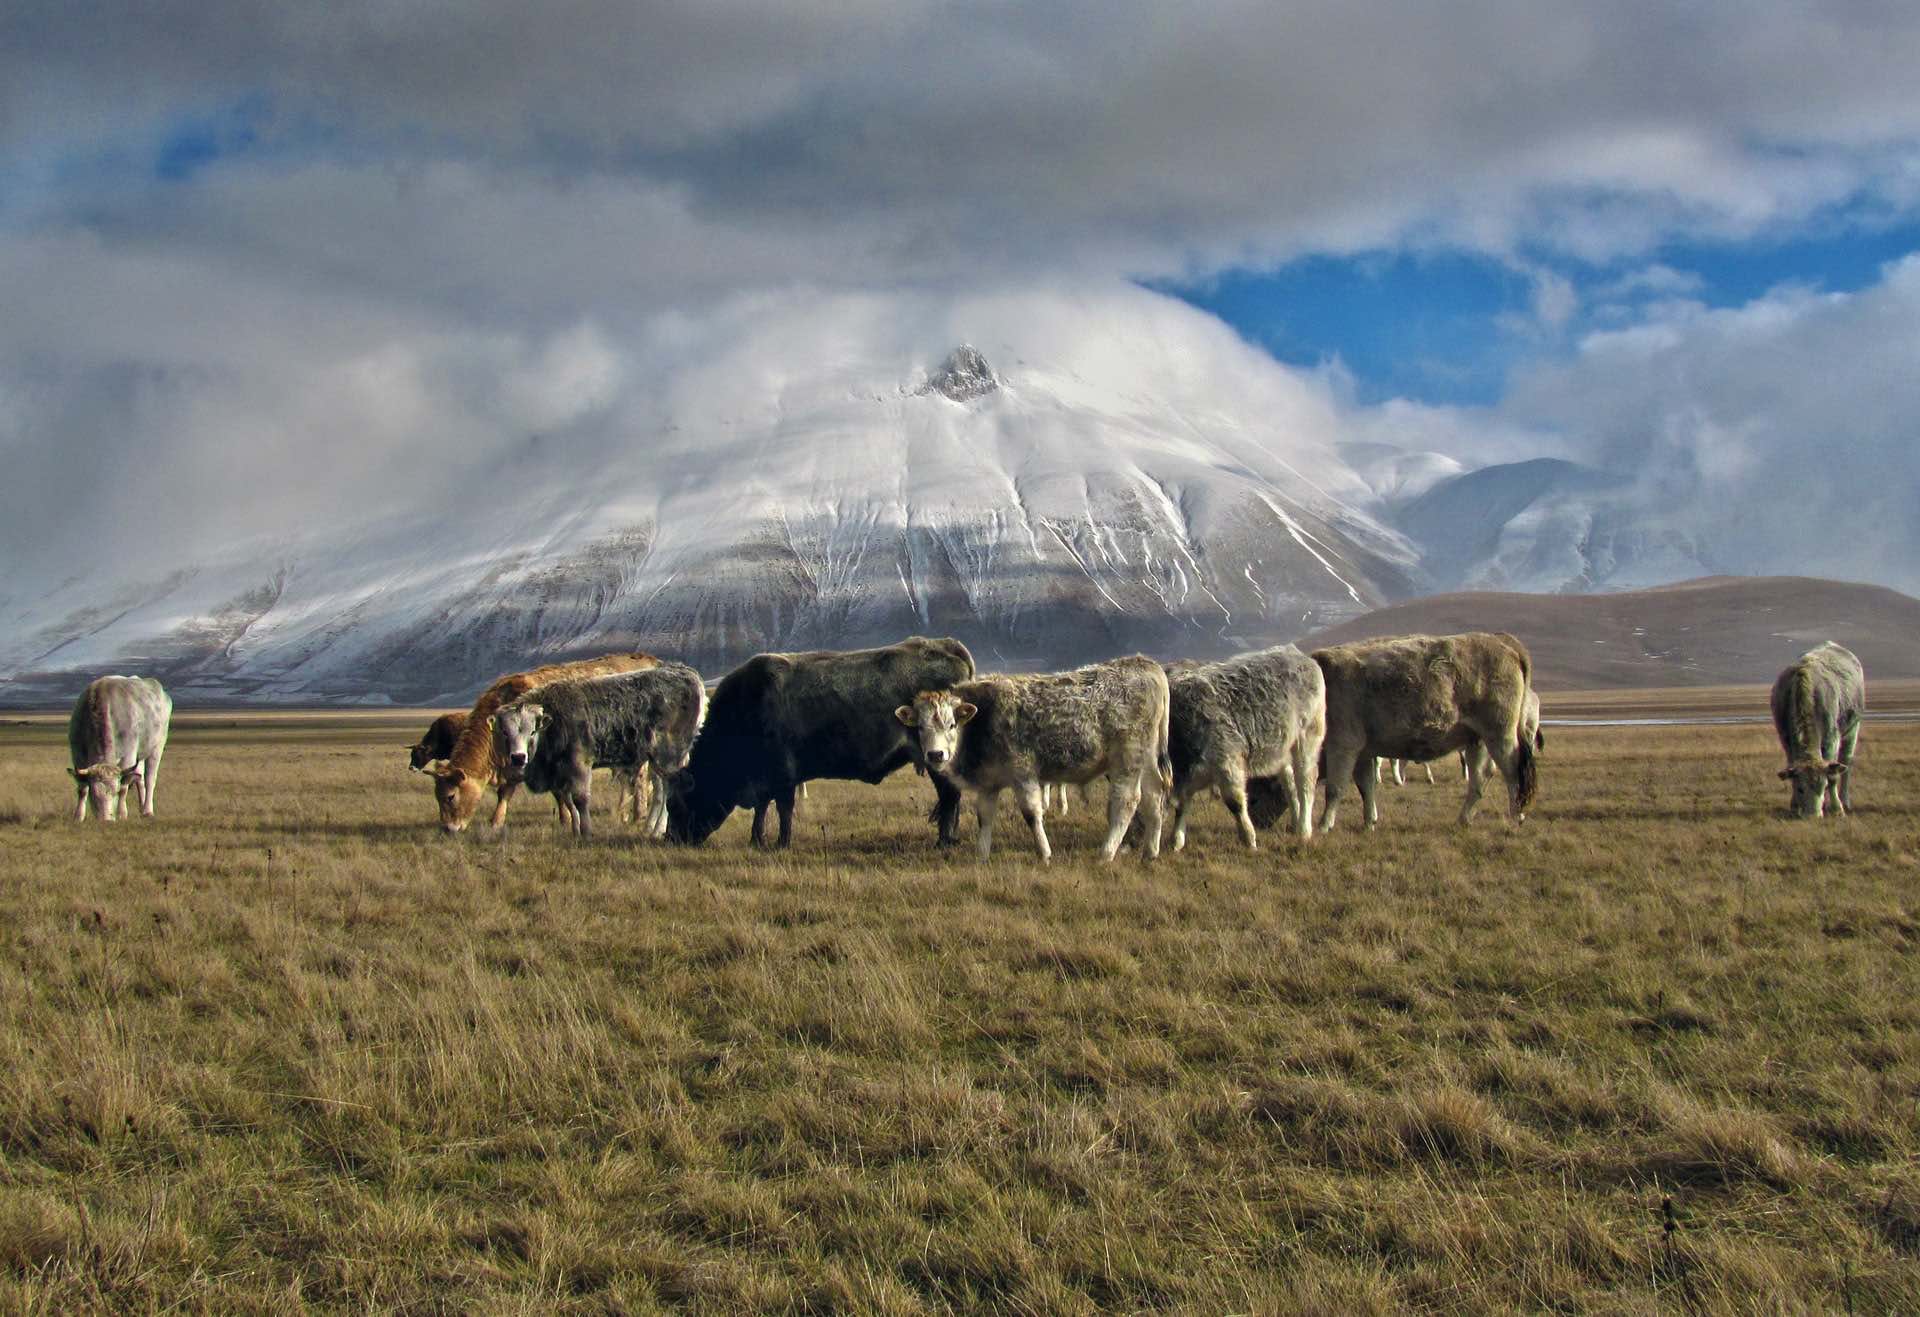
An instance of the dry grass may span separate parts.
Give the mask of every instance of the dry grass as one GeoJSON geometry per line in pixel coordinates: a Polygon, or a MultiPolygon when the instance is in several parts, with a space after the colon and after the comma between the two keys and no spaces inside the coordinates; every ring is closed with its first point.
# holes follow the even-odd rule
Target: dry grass
{"type": "Polygon", "coordinates": [[[1920,1309],[1920,847],[1907,802],[1920,798],[1920,726],[1869,727],[1850,822],[1789,823],[1764,728],[1553,730],[1538,813],[1523,829],[1451,827],[1457,784],[1385,789],[1383,829],[1242,855],[1217,804],[1197,812],[1189,854],[1101,870],[1085,812],[1054,825],[1060,863],[1038,871],[1016,826],[991,865],[932,850],[923,782],[814,787],[789,855],[748,854],[740,818],[695,852],[635,844],[615,826],[586,844],[560,838],[540,810],[521,809],[504,843],[438,836],[430,794],[385,722],[185,723],[168,754],[153,824],[69,824],[57,727],[0,730],[0,1311],[369,1308],[421,1311],[1022,1311],[1895,1311],[1920,1309]]]}

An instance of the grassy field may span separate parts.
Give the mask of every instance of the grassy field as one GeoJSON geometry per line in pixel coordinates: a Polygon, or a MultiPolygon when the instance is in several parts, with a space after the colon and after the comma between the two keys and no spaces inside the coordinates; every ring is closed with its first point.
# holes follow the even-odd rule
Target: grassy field
{"type": "Polygon", "coordinates": [[[693,852],[639,844],[615,825],[584,845],[557,836],[545,806],[517,811],[504,840],[438,836],[426,782],[403,771],[411,720],[182,718],[161,775],[157,821],[74,826],[58,725],[0,727],[0,1309],[547,1311],[1251,1311],[1887,1312],[1920,1309],[1920,724],[1868,727],[1851,821],[1789,823],[1764,727],[1551,729],[1540,805],[1525,827],[1451,825],[1459,783],[1383,789],[1383,826],[1242,854],[1217,803],[1200,809],[1188,854],[1101,869],[1085,812],[1055,823],[1056,865],[1040,871],[1017,825],[989,865],[932,848],[927,786],[909,775],[881,789],[816,784],[787,855],[749,854],[743,815],[693,852]]]}

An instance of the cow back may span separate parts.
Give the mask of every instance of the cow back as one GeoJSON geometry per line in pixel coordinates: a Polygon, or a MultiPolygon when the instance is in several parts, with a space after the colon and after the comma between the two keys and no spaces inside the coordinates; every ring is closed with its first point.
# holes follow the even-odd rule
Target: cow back
{"type": "Polygon", "coordinates": [[[163,749],[169,727],[172,703],[161,684],[152,678],[111,675],[94,679],[80,695],[69,718],[69,745],[72,764],[75,769],[106,763],[125,769],[163,749]]]}

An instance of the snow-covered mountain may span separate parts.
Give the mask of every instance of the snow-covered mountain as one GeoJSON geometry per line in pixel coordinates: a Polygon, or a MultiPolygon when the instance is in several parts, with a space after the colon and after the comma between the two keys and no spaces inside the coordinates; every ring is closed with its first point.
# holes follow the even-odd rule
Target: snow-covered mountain
{"type": "Polygon", "coordinates": [[[1419,553],[1422,568],[1435,590],[1491,590],[1549,594],[1638,589],[1723,571],[1684,515],[1661,514],[1656,500],[1629,477],[1556,458],[1538,458],[1469,469],[1445,454],[1405,450],[1383,443],[1341,444],[1341,451],[1377,498],[1370,510],[1405,535],[1419,553]]]}
{"type": "Polygon", "coordinates": [[[987,667],[1057,664],[1129,650],[1204,656],[1304,634],[1416,591],[1427,583],[1412,545],[1370,512],[1380,500],[1322,436],[1317,398],[1222,330],[1193,332],[1183,319],[1178,338],[1161,325],[1133,326],[1091,349],[1040,360],[1016,333],[916,363],[840,342],[770,361],[751,351],[672,381],[644,425],[537,437],[377,516],[316,520],[179,561],[123,553],[58,580],[11,579],[0,591],[0,696],[17,701],[68,697],[86,675],[129,669],[160,675],[181,698],[430,702],[457,699],[502,670],[625,646],[687,658],[711,673],[757,650],[879,644],[912,632],[960,636],[987,667]]]}

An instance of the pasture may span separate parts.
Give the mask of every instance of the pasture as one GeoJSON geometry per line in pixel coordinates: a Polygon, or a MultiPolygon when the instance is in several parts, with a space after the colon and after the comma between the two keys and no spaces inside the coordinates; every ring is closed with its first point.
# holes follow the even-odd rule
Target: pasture
{"type": "Polygon", "coordinates": [[[504,840],[439,835],[427,781],[403,766],[425,718],[180,715],[166,755],[154,822],[74,825],[59,721],[0,727],[0,1310],[772,1311],[1634,1312],[1915,1311],[1920,1297],[1920,724],[1868,724],[1851,820],[1788,822],[1773,733],[1766,726],[1550,728],[1539,805],[1517,831],[1490,798],[1471,830],[1455,828],[1456,773],[1382,789],[1382,829],[1290,841],[1246,855],[1216,800],[1197,807],[1187,853],[1099,867],[1094,816],[1049,820],[1057,861],[1043,871],[1009,807],[990,864],[933,849],[927,784],[904,772],[881,789],[814,783],[788,854],[749,853],[741,814],[700,850],[643,844],[611,821],[586,843],[560,836],[547,803],[519,800],[504,840]]]}

